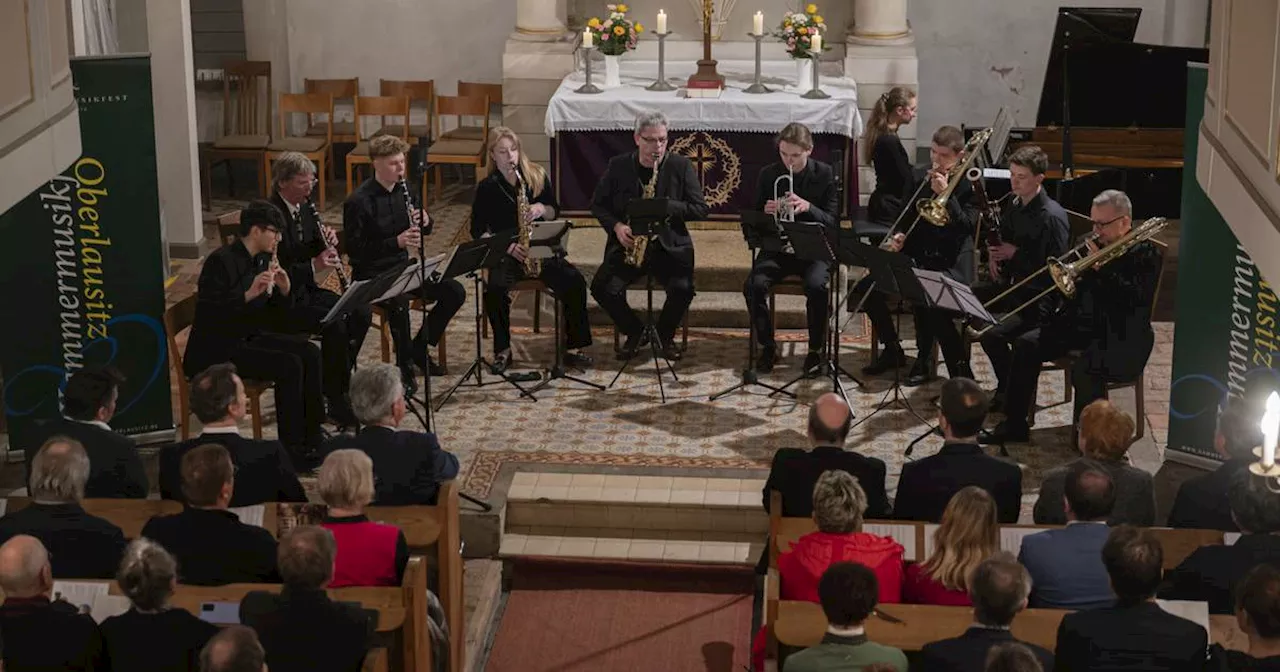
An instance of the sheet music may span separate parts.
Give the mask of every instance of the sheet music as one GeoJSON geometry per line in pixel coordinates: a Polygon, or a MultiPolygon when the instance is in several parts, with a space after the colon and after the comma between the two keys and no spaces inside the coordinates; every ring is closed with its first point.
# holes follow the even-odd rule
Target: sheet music
{"type": "Polygon", "coordinates": [[[535,221],[530,237],[530,257],[541,259],[545,259],[554,257],[558,249],[567,249],[567,232],[570,228],[570,222],[566,220],[535,221]]]}
{"type": "Polygon", "coordinates": [[[1224,545],[1231,546],[1235,544],[1239,539],[1241,537],[1241,533],[1237,532],[1225,532],[1224,535],[1224,545]]]}
{"type": "Polygon", "coordinates": [[[1009,169],[991,168],[985,168],[983,171],[983,177],[990,179],[1004,179],[1006,180],[1011,179],[1011,172],[1009,169]]]}
{"type": "Polygon", "coordinates": [[[1013,118],[1007,107],[1001,107],[992,126],[992,134],[987,143],[988,154],[994,163],[1001,162],[1014,122],[1013,118]]]}
{"type": "Polygon", "coordinates": [[[260,504],[245,507],[229,508],[228,510],[236,515],[242,523],[262,527],[265,513],[265,505],[260,504]]]}
{"type": "Polygon", "coordinates": [[[908,561],[918,560],[915,533],[915,525],[885,524],[865,524],[863,528],[863,532],[892,538],[904,547],[904,559],[908,561]]]}
{"type": "Polygon", "coordinates": [[[450,255],[446,254],[440,254],[424,260],[415,262],[405,268],[385,293],[372,302],[376,303],[395,298],[418,288],[424,275],[430,277],[437,269],[441,268],[441,263],[450,255]]]}
{"type": "Polygon", "coordinates": [[[93,601],[91,609],[91,617],[99,624],[108,618],[123,614],[129,610],[131,606],[129,599],[123,596],[106,594],[96,596],[93,601]]]}
{"type": "Polygon", "coordinates": [[[1022,528],[1000,527],[1000,543],[1001,549],[1009,552],[1017,556],[1021,548],[1022,539],[1030,535],[1044,531],[1043,529],[1029,528],[1022,528]]]}
{"type": "Polygon", "coordinates": [[[937,531],[941,525],[935,524],[926,524],[924,527],[924,546],[921,561],[926,560],[932,556],[934,548],[934,538],[937,531]]]}
{"type": "Polygon", "coordinates": [[[1157,599],[1156,603],[1166,612],[1196,623],[1207,631],[1211,633],[1208,606],[1206,601],[1169,600],[1157,599]]]}
{"type": "Polygon", "coordinates": [[[62,599],[77,607],[83,613],[91,613],[94,600],[99,596],[107,596],[109,591],[109,585],[106,581],[100,582],[55,581],[53,587],[54,599],[62,599]]]}

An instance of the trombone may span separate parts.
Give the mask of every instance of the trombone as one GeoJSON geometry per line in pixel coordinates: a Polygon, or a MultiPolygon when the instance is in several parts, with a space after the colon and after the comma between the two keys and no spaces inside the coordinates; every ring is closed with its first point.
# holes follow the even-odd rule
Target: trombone
{"type": "Polygon", "coordinates": [[[992,128],[986,128],[972,136],[961,151],[959,160],[948,172],[948,184],[942,192],[931,198],[923,198],[917,201],[916,205],[919,216],[935,226],[942,227],[948,225],[950,218],[946,206],[951,195],[958,185],[966,176],[980,154],[981,147],[990,139],[992,128]]]}
{"type": "Polygon", "coordinates": [[[1011,311],[1003,315],[992,324],[978,331],[966,326],[966,334],[970,340],[978,340],[992,329],[1004,323],[1012,316],[1020,312],[1054,291],[1060,291],[1067,299],[1075,296],[1078,278],[1085,271],[1101,267],[1122,256],[1137,244],[1153,237],[1168,225],[1169,220],[1162,217],[1154,217],[1146,220],[1120,238],[1090,254],[1085,253],[1089,244],[1098,240],[1098,233],[1091,233],[1078,245],[1059,257],[1051,258],[1044,267],[1015,284],[983,305],[989,311],[989,307],[1046,272],[1050,274],[1053,284],[1046,288],[1011,311]],[[1075,255],[1074,261],[1067,260],[1075,255]]]}

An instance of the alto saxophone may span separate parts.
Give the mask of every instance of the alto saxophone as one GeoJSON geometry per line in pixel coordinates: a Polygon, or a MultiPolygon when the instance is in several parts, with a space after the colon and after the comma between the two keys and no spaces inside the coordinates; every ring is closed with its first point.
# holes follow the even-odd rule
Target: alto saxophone
{"type": "Polygon", "coordinates": [[[526,255],[523,265],[524,273],[527,278],[537,278],[541,272],[541,260],[533,257],[530,250],[530,245],[533,225],[528,216],[530,206],[525,188],[525,183],[520,171],[516,168],[516,203],[518,230],[518,244],[524,248],[526,255]]]}
{"type": "MultiPolygon", "coordinates": [[[[631,249],[626,251],[625,260],[629,265],[640,267],[644,264],[647,252],[647,247],[651,238],[651,233],[646,235],[633,237],[633,245],[631,249]]],[[[651,199],[655,197],[656,191],[656,184],[660,170],[660,164],[655,162],[651,177],[647,184],[643,185],[642,199],[651,199]]]]}

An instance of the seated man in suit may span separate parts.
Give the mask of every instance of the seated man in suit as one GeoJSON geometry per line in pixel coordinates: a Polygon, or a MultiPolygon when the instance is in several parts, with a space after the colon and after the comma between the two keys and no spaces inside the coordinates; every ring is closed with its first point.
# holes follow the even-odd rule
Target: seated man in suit
{"type": "Polygon", "coordinates": [[[232,625],[224,628],[210,639],[201,651],[200,660],[200,672],[268,672],[265,660],[265,653],[256,633],[249,627],[241,625],[232,625]]]}
{"type": "Polygon", "coordinates": [[[53,579],[48,552],[38,539],[20,534],[0,546],[0,584],[4,597],[0,610],[0,629],[4,636],[4,670],[53,670],[73,672],[92,672],[104,668],[102,639],[97,626],[91,617],[79,613],[77,608],[62,600],[52,601],[53,579]]]}
{"type": "Polygon", "coordinates": [[[1153,599],[1162,574],[1163,551],[1159,541],[1150,530],[1123,525],[1112,529],[1101,551],[1102,560],[1116,596],[1115,606],[1075,612],[1064,616],[1057,633],[1054,671],[1071,671],[1109,672],[1113,670],[1188,671],[1204,669],[1208,636],[1206,630],[1196,623],[1164,611],[1153,599]]]}
{"type": "Polygon", "coordinates": [[[1266,672],[1280,670],[1280,568],[1272,564],[1261,564],[1249,571],[1241,581],[1235,605],[1235,614],[1238,627],[1246,636],[1249,644],[1247,652],[1226,649],[1220,644],[1214,644],[1210,647],[1211,663],[1208,669],[1236,672],[1266,672]]]}
{"type": "Polygon", "coordinates": [[[1269,491],[1263,480],[1252,477],[1247,469],[1234,475],[1229,492],[1232,514],[1242,534],[1233,545],[1202,546],[1194,551],[1166,577],[1165,585],[1160,589],[1160,597],[1166,599],[1206,601],[1212,614],[1234,614],[1236,584],[1247,571],[1261,563],[1280,564],[1280,506],[1280,497],[1269,491]]]}
{"type": "Polygon", "coordinates": [[[786,658],[782,669],[786,672],[822,672],[839,669],[858,670],[873,664],[881,664],[897,672],[908,672],[908,660],[901,650],[869,641],[863,624],[874,612],[879,592],[876,575],[868,568],[858,563],[840,562],[832,565],[823,573],[819,585],[819,598],[828,623],[827,631],[820,643],[786,658]]]}
{"type": "Polygon", "coordinates": [[[235,513],[227,510],[234,490],[234,468],[227,448],[211,443],[191,449],[181,460],[182,489],[187,508],[180,514],[152,517],[144,527],[141,535],[160,544],[178,560],[180,583],[213,586],[233,583],[271,583],[279,581],[276,566],[276,541],[268,531],[260,527],[242,523],[235,513]]]}
{"type": "Polygon", "coordinates": [[[1035,608],[1087,609],[1110,606],[1114,601],[1109,579],[1103,566],[1100,552],[1108,537],[1109,530],[1107,522],[1115,503],[1114,483],[1104,466],[1090,460],[1081,460],[1073,464],[1067,473],[1064,487],[1067,522],[1065,528],[1048,530],[1023,537],[1018,560],[1030,571],[1034,586],[1030,602],[1035,608]]]}
{"type": "Polygon", "coordinates": [[[336,549],[334,538],[328,530],[312,526],[292,528],[280,541],[278,560],[284,586],[279,594],[257,591],[246,594],[240,605],[240,621],[256,630],[266,652],[266,661],[271,672],[310,672],[314,670],[330,670],[336,672],[359,672],[376,626],[376,613],[371,615],[358,606],[334,601],[324,591],[333,577],[336,549]]]}
{"type": "Polygon", "coordinates": [[[199,445],[212,444],[224,445],[230,453],[235,470],[235,487],[230,507],[241,507],[270,502],[306,502],[306,495],[284,446],[279,441],[248,439],[240,436],[238,424],[246,416],[247,402],[242,379],[236,374],[235,365],[229,362],[214,365],[197,374],[190,382],[190,407],[203,426],[201,435],[193,439],[166,447],[160,453],[159,481],[162,498],[182,501],[180,465],[184,455],[199,445]]]}
{"type": "Polygon", "coordinates": [[[1168,518],[1168,527],[1195,529],[1215,529],[1232,532],[1239,531],[1230,506],[1228,492],[1236,473],[1247,472],[1248,465],[1257,460],[1252,451],[1263,442],[1258,419],[1260,410],[1244,398],[1232,398],[1219,416],[1214,441],[1215,450],[1226,459],[1215,471],[1192,478],[1182,483],[1168,518]]]}
{"type": "Polygon", "coordinates": [[[60,579],[112,579],[127,543],[121,529],[104,519],[86,513],[81,505],[91,463],[84,449],[76,441],[62,437],[54,437],[41,447],[32,460],[30,486],[31,502],[26,508],[10,512],[0,519],[0,542],[19,535],[27,535],[37,538],[53,555],[53,575],[60,579]]]}
{"type": "Polygon", "coordinates": [[[890,509],[885,487],[886,467],[884,462],[877,458],[864,456],[844,448],[853,418],[845,400],[835,393],[825,393],[818,398],[810,408],[808,419],[808,437],[812,449],[782,448],[775,453],[763,493],[764,509],[769,512],[771,491],[776,490],[782,492],[783,510],[782,515],[790,517],[808,517],[812,512],[812,499],[813,487],[821,473],[828,470],[841,470],[855,476],[866,494],[869,503],[865,516],[872,519],[889,518],[890,509]]]}
{"type": "Polygon", "coordinates": [[[143,465],[132,440],[114,431],[108,424],[115,412],[122,376],[112,368],[85,367],[78,370],[67,381],[63,394],[63,417],[45,422],[36,431],[25,451],[26,475],[29,481],[34,454],[53,436],[66,436],[79,442],[89,457],[90,470],[84,496],[92,498],[145,498],[149,490],[149,484],[143,465]]]}
{"type": "Polygon", "coordinates": [[[987,395],[973,379],[952,377],[941,386],[939,424],[945,439],[944,445],[936,455],[904,464],[899,482],[894,507],[894,518],[938,523],[951,497],[966,486],[975,485],[983,488],[996,500],[1000,523],[1017,523],[1021,506],[1021,469],[1015,464],[986,455],[975,439],[985,420],[989,401],[987,395]]]}
{"type": "MultiPolygon", "coordinates": [[[[1002,552],[981,562],[974,571],[970,583],[970,594],[974,609],[974,624],[960,636],[927,644],[922,648],[921,668],[933,672],[981,672],[985,670],[989,651],[998,645],[1017,641],[1010,632],[1010,626],[1017,614],[1027,607],[1032,584],[1030,574],[1010,554],[1002,552]]],[[[1024,642],[1045,670],[1053,670],[1053,654],[1043,648],[1024,642]]]]}
{"type": "Polygon", "coordinates": [[[387,363],[361,367],[353,376],[350,394],[355,413],[363,426],[358,435],[338,435],[327,443],[325,453],[347,448],[361,449],[372,459],[376,486],[374,505],[397,505],[435,504],[440,483],[454,478],[458,472],[458,460],[454,455],[442,449],[435,434],[429,432],[399,431],[399,426],[407,411],[403,385],[398,370],[387,363]]]}

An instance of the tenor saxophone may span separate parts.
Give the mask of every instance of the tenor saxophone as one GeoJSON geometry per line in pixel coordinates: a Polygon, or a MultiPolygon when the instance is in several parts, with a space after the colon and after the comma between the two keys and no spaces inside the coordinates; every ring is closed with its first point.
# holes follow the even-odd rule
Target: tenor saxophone
{"type": "Polygon", "coordinates": [[[541,272],[541,260],[533,257],[530,250],[530,245],[533,225],[528,216],[530,206],[525,188],[525,183],[520,171],[516,168],[516,203],[518,230],[518,244],[523,247],[526,252],[526,257],[523,263],[524,274],[528,278],[537,278],[541,272]]]}
{"type": "MultiPolygon", "coordinates": [[[[633,247],[625,252],[625,260],[629,265],[640,267],[644,264],[647,252],[647,248],[651,238],[651,233],[646,235],[633,237],[633,247]]],[[[643,187],[642,199],[651,199],[655,197],[656,191],[656,184],[661,167],[660,163],[655,162],[651,178],[643,187]]]]}

